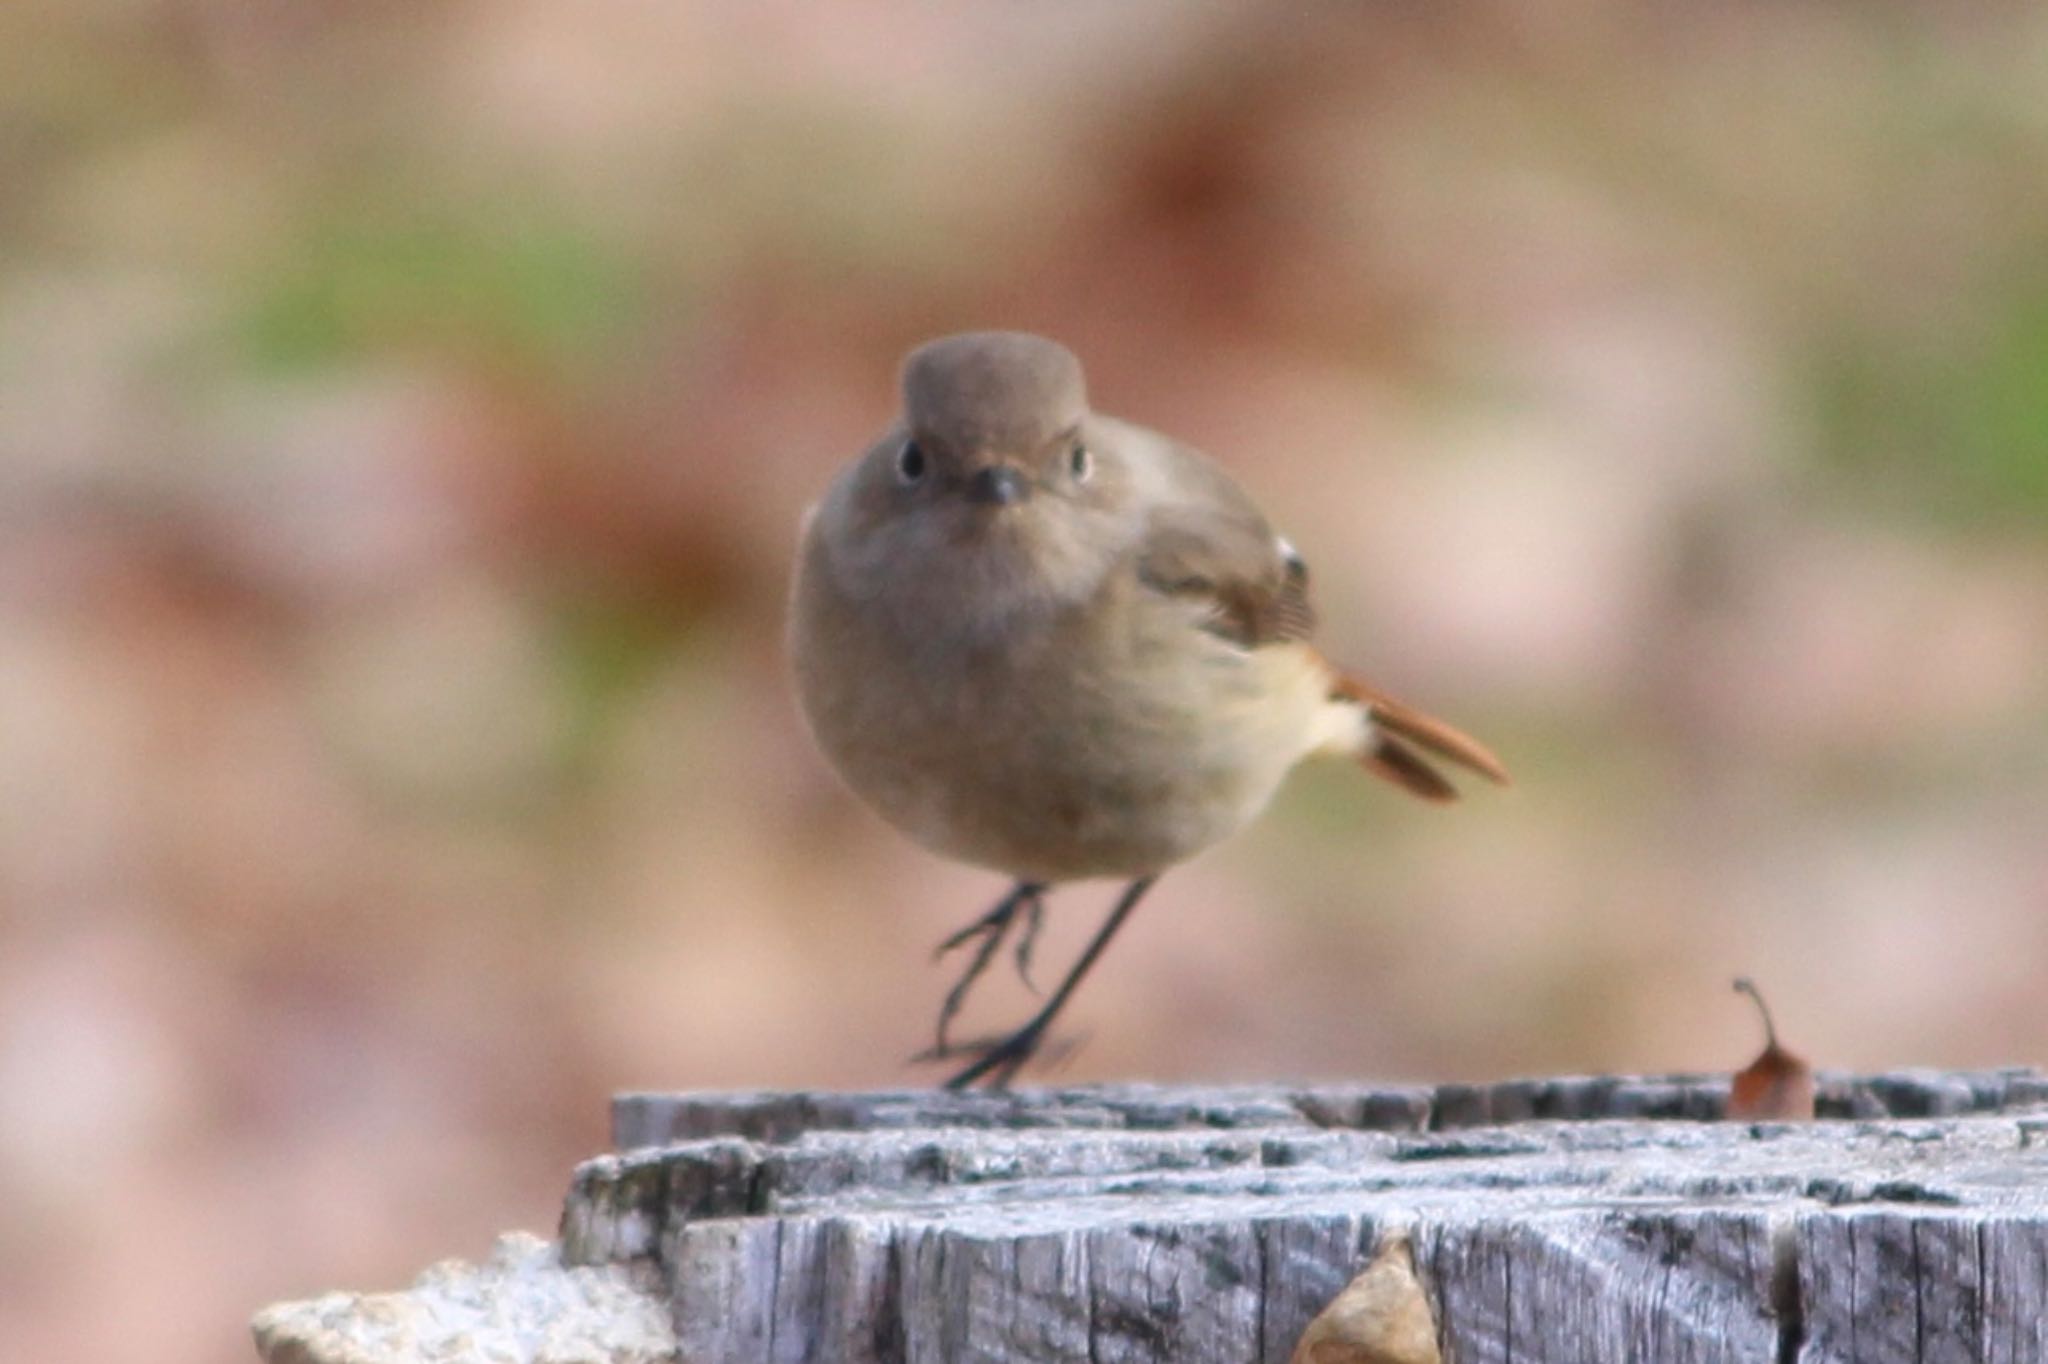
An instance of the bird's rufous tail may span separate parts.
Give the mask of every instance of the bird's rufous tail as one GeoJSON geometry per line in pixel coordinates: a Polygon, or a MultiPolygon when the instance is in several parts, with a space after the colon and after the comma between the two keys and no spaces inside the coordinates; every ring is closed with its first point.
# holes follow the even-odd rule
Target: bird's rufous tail
{"type": "Polygon", "coordinates": [[[1448,724],[1407,705],[1353,677],[1339,674],[1332,688],[1332,698],[1353,702],[1364,709],[1372,722],[1366,747],[1359,757],[1365,768],[1424,799],[1444,803],[1458,798],[1458,791],[1430,760],[1433,756],[1470,770],[1498,784],[1507,785],[1511,779],[1497,757],[1483,745],[1448,724]]]}

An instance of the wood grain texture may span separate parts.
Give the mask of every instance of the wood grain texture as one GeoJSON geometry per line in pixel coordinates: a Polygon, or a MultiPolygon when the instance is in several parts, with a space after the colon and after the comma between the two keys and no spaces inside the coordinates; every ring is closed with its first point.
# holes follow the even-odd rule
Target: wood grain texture
{"type": "Polygon", "coordinates": [[[2048,1361],[2048,1080],[2030,1071],[1820,1077],[1818,1124],[1722,1123],[1726,1077],[1570,1078],[1485,1086],[1196,1089],[1090,1088],[1001,1095],[623,1095],[614,1106],[619,1151],[578,1169],[561,1228],[568,1263],[652,1262],[667,1283],[686,1364],[1086,1361],[1090,1364],[1283,1364],[1309,1321],[1364,1267],[1387,1232],[1406,1232],[1449,1359],[1461,1364],[1525,1361],[2048,1361]]]}

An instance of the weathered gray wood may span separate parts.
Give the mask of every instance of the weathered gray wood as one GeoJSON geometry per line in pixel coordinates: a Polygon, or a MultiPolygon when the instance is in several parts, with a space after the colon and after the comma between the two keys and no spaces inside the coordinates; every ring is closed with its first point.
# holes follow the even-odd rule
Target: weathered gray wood
{"type": "Polygon", "coordinates": [[[1718,1122],[1726,1078],[1570,1079],[1432,1088],[1076,1089],[1005,1095],[623,1095],[613,1113],[620,1151],[578,1169],[561,1235],[568,1263],[650,1262],[667,1282],[682,1360],[697,1364],[1019,1361],[1286,1361],[1307,1324],[1366,1263],[1385,1233],[1405,1230],[1451,1361],[1838,1361],[2048,1361],[2048,1080],[2030,1071],[1820,1077],[1819,1110],[1839,1120],[1797,1125],[1718,1122]]]}

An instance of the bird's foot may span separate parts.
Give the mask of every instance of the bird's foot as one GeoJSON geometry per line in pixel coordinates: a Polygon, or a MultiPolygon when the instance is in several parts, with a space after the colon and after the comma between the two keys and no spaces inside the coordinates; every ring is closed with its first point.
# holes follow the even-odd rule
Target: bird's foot
{"type": "Polygon", "coordinates": [[[979,1083],[991,1092],[1006,1092],[1013,1079],[1026,1064],[1041,1056],[1055,1057],[1067,1054],[1076,1043],[1070,1038],[1048,1046],[1047,1025],[1050,1020],[1041,1015],[1010,1034],[928,1051],[913,1059],[920,1062],[934,1062],[968,1056],[973,1058],[966,1066],[942,1082],[942,1089],[961,1092],[979,1083]]]}
{"type": "Polygon", "coordinates": [[[1020,882],[988,912],[943,941],[934,952],[935,960],[971,943],[977,944],[968,965],[943,1002],[936,1028],[936,1046],[928,1057],[944,1057],[952,1054],[946,1035],[948,1025],[961,1008],[972,985],[982,975],[1021,915],[1023,923],[1013,952],[1017,970],[1027,986],[1036,989],[1030,978],[1031,958],[1044,919],[1043,883],[1020,882]]]}

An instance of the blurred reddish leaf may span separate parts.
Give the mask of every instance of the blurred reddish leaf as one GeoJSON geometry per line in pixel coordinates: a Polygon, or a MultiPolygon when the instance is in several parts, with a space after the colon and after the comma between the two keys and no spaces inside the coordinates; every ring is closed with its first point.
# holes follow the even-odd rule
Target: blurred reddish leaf
{"type": "Polygon", "coordinates": [[[1748,977],[1735,980],[1733,989],[1752,998],[1765,1026],[1766,1046],[1751,1064],[1733,1076],[1726,1116],[1731,1120],[1744,1121],[1772,1120],[1785,1121],[1811,1120],[1815,1115],[1814,1083],[1811,1068],[1804,1059],[1780,1047],[1769,1008],[1755,984],[1748,977]]]}

